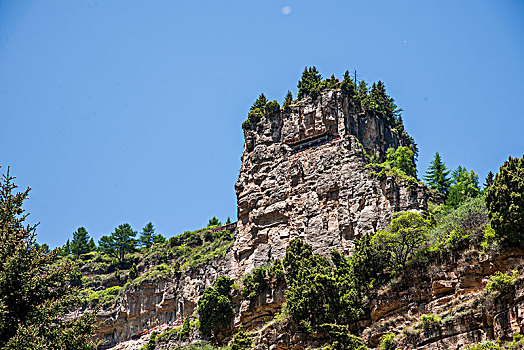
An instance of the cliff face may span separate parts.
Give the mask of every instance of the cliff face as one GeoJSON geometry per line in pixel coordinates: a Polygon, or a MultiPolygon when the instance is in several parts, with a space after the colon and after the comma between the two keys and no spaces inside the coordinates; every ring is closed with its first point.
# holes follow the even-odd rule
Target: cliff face
{"type": "Polygon", "coordinates": [[[231,266],[232,256],[230,252],[224,257],[218,257],[196,268],[189,270],[185,273],[174,274],[143,281],[127,288],[121,294],[113,308],[100,312],[98,317],[102,324],[97,331],[98,336],[113,344],[137,337],[156,327],[164,325],[181,325],[184,319],[195,312],[198,300],[206,288],[213,285],[218,277],[231,274],[231,266]]]}
{"type": "Polygon", "coordinates": [[[238,231],[233,249],[237,265],[237,277],[266,262],[283,256],[288,242],[294,238],[300,238],[312,245],[315,252],[326,253],[335,248],[346,253],[352,248],[354,239],[366,233],[385,228],[389,222],[394,211],[425,210],[427,198],[423,186],[390,177],[380,180],[373,177],[370,169],[365,168],[370,154],[384,160],[386,149],[402,145],[397,133],[387,126],[385,122],[374,115],[357,111],[345,96],[338,90],[326,90],[315,100],[308,99],[299,101],[286,110],[269,112],[254,129],[244,130],[245,144],[239,178],[235,186],[237,197],[238,231]]]}

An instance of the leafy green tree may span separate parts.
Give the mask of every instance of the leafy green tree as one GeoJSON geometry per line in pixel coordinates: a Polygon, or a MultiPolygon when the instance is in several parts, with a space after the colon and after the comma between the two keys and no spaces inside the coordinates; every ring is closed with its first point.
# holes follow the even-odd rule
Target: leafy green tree
{"type": "Polygon", "coordinates": [[[146,225],[142,230],[141,234],[139,238],[139,241],[141,245],[146,247],[147,248],[151,247],[154,242],[155,244],[155,230],[154,225],[150,222],[146,224],[146,225]]]}
{"type": "Polygon", "coordinates": [[[488,215],[491,220],[491,226],[499,236],[510,244],[520,245],[524,236],[524,155],[520,159],[511,157],[500,167],[500,171],[495,177],[492,185],[488,187],[485,198],[488,211],[488,215]]]}
{"type": "Polygon", "coordinates": [[[231,224],[231,220],[229,216],[228,216],[226,220],[225,225],[227,225],[231,224]]]}
{"type": "Polygon", "coordinates": [[[368,94],[368,88],[367,83],[363,80],[359,82],[358,90],[358,94],[363,100],[368,94]]]}
{"type": "Polygon", "coordinates": [[[400,146],[397,148],[388,148],[386,155],[386,160],[385,165],[395,169],[399,170],[405,174],[416,178],[416,167],[414,157],[414,152],[410,149],[406,147],[400,146]]]}
{"type": "Polygon", "coordinates": [[[220,226],[222,225],[220,221],[214,216],[210,219],[209,219],[208,223],[208,227],[215,226],[220,226]]]}
{"type": "Polygon", "coordinates": [[[314,99],[319,95],[321,91],[322,77],[318,71],[316,67],[312,66],[313,67],[306,67],[299,82],[297,86],[299,90],[298,93],[298,98],[302,99],[309,96],[314,99]]]}
{"type": "Polygon", "coordinates": [[[437,152],[424,177],[424,179],[429,187],[439,192],[446,198],[450,188],[451,181],[448,177],[449,173],[438,152],[437,152]]]}
{"type": "Polygon", "coordinates": [[[364,295],[376,286],[381,284],[387,279],[384,273],[389,268],[390,253],[378,248],[374,235],[368,234],[360,238],[355,244],[351,258],[351,272],[352,276],[355,280],[354,284],[358,295],[360,297],[364,295]]]}
{"type": "Polygon", "coordinates": [[[414,258],[415,254],[422,248],[423,244],[426,240],[428,229],[430,222],[420,215],[412,212],[408,212],[393,219],[387,229],[376,233],[372,241],[380,251],[384,252],[381,256],[386,258],[389,270],[394,273],[398,273],[404,270],[407,262],[414,258]]]}
{"type": "Polygon", "coordinates": [[[45,243],[41,245],[40,245],[37,243],[35,243],[36,248],[38,249],[42,249],[45,253],[49,254],[51,251],[49,245],[45,243]]]}
{"type": "Polygon", "coordinates": [[[475,198],[480,192],[478,181],[478,175],[472,170],[469,172],[464,168],[462,166],[458,166],[458,168],[452,172],[451,177],[452,184],[451,184],[448,196],[446,200],[446,205],[456,208],[470,198],[475,198]]]}
{"type": "Polygon", "coordinates": [[[198,302],[197,310],[199,314],[199,324],[200,332],[206,337],[214,339],[218,338],[219,333],[229,328],[231,324],[233,315],[233,311],[230,293],[231,286],[233,282],[232,280],[226,277],[222,277],[217,280],[214,288],[209,287],[204,291],[203,295],[198,302]]]}
{"type": "Polygon", "coordinates": [[[70,245],[71,252],[77,259],[83,254],[90,252],[89,241],[90,237],[87,231],[84,227],[79,227],[73,234],[73,239],[70,245]]]}
{"type": "Polygon", "coordinates": [[[312,256],[312,250],[311,246],[299,239],[292,239],[289,243],[286,249],[286,253],[282,262],[286,273],[286,277],[292,281],[296,280],[302,266],[302,262],[308,259],[312,256]]]}
{"type": "Polygon", "coordinates": [[[132,230],[131,226],[126,223],[118,226],[113,233],[109,236],[103,236],[99,241],[99,246],[101,251],[117,259],[119,263],[124,262],[125,254],[128,253],[134,252],[136,248],[136,240],[133,238],[136,236],[136,232],[132,230]]]}
{"type": "Polygon", "coordinates": [[[57,264],[57,249],[49,254],[44,247],[36,247],[36,225],[30,225],[25,222],[28,215],[23,208],[23,202],[28,198],[29,188],[21,192],[15,192],[17,187],[8,171],[0,180],[0,348],[9,350],[30,349],[56,349],[87,350],[96,347],[91,341],[93,329],[94,316],[88,313],[74,320],[66,320],[65,313],[79,301],[75,294],[77,290],[71,287],[72,281],[78,273],[76,266],[66,260],[57,264]]]}
{"type": "Polygon", "coordinates": [[[293,101],[293,99],[291,91],[288,90],[284,101],[283,104],[282,109],[284,109],[284,110],[289,108],[293,101]]]}

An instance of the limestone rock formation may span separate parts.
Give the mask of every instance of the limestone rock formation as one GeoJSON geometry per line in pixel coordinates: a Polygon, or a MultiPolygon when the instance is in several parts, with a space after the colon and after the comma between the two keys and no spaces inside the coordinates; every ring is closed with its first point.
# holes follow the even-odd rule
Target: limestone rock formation
{"type": "Polygon", "coordinates": [[[153,280],[145,280],[127,289],[121,295],[114,308],[98,313],[101,325],[97,331],[98,337],[105,340],[109,343],[113,344],[137,337],[152,329],[163,325],[180,326],[185,318],[192,315],[196,309],[198,300],[206,288],[212,286],[218,277],[231,274],[231,266],[232,256],[230,252],[224,257],[219,257],[184,274],[180,274],[173,277],[160,277],[153,280]]]}
{"type": "Polygon", "coordinates": [[[413,184],[390,177],[379,179],[372,176],[372,170],[365,167],[372,155],[384,160],[386,150],[391,147],[395,148],[403,144],[398,134],[381,119],[371,113],[359,112],[339,90],[326,90],[316,99],[307,98],[296,103],[286,110],[278,110],[267,112],[259,124],[244,131],[245,142],[240,173],[236,186],[238,219],[238,231],[233,249],[238,268],[236,272],[239,276],[270,260],[283,257],[288,241],[294,238],[300,238],[312,245],[315,252],[326,253],[333,249],[349,252],[356,237],[387,227],[393,212],[426,209],[427,196],[423,185],[413,184]]]}

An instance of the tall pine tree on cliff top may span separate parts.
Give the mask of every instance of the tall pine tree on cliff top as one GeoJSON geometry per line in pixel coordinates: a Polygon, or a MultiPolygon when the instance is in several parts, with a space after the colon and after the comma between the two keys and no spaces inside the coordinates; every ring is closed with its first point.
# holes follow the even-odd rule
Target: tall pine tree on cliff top
{"type": "Polygon", "coordinates": [[[77,259],[81,255],[87,253],[91,251],[89,243],[89,235],[87,231],[84,227],[79,227],[73,234],[73,239],[70,245],[71,252],[77,259]]]}
{"type": "Polygon", "coordinates": [[[119,225],[115,230],[110,236],[104,236],[99,240],[99,244],[100,250],[109,255],[117,259],[119,263],[123,263],[126,253],[135,251],[136,245],[136,241],[134,238],[137,233],[133,230],[129,224],[125,223],[126,224],[119,225]]]}
{"type": "Polygon", "coordinates": [[[312,97],[314,99],[319,94],[321,89],[322,77],[320,73],[318,72],[317,68],[313,66],[314,67],[306,67],[303,73],[300,81],[299,81],[297,86],[299,90],[298,93],[298,98],[300,99],[304,98],[308,96],[312,97]]]}
{"type": "Polygon", "coordinates": [[[428,186],[429,187],[441,193],[446,197],[450,189],[451,181],[448,177],[449,173],[438,152],[436,152],[434,159],[428,169],[424,178],[428,186]]]}

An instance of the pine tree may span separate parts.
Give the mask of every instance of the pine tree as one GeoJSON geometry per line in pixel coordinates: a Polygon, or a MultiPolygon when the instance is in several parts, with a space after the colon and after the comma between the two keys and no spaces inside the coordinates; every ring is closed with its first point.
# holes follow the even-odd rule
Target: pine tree
{"type": "Polygon", "coordinates": [[[308,96],[313,98],[313,99],[317,97],[321,90],[322,78],[316,67],[312,66],[313,67],[306,67],[302,75],[301,79],[298,83],[297,86],[299,90],[298,95],[299,100],[308,96]]]}
{"type": "Polygon", "coordinates": [[[242,127],[245,130],[253,129],[261,120],[263,118],[265,111],[265,107],[268,101],[264,94],[261,93],[250,109],[247,120],[243,122],[242,127]]]}
{"type": "Polygon", "coordinates": [[[92,252],[97,250],[96,245],[93,238],[90,238],[89,245],[88,243],[89,252],[92,252]]]}
{"type": "Polygon", "coordinates": [[[282,109],[284,109],[284,110],[289,108],[293,100],[292,95],[292,93],[288,90],[287,94],[286,95],[285,99],[283,103],[282,109]]]}
{"type": "Polygon", "coordinates": [[[30,189],[20,192],[14,192],[17,187],[13,182],[14,177],[10,176],[9,171],[0,179],[0,349],[57,349],[84,350],[96,348],[91,340],[93,329],[94,315],[87,313],[83,316],[74,320],[66,320],[65,313],[79,301],[76,288],[72,288],[72,281],[79,273],[75,265],[66,259],[61,263],[56,263],[58,250],[48,253],[45,248],[36,246],[36,225],[28,225],[25,221],[28,215],[23,208],[23,202],[27,199],[30,189]]]}
{"type": "Polygon", "coordinates": [[[65,242],[67,243],[63,246],[62,247],[62,256],[69,256],[71,253],[71,248],[69,239],[65,242]]]}
{"type": "Polygon", "coordinates": [[[77,259],[81,255],[87,253],[91,251],[89,247],[89,235],[87,231],[84,227],[79,227],[73,234],[73,239],[70,245],[71,252],[77,259]]]}
{"type": "Polygon", "coordinates": [[[136,232],[132,230],[131,226],[126,223],[118,226],[115,230],[110,236],[103,236],[99,241],[99,246],[101,251],[117,259],[120,264],[124,261],[125,255],[127,253],[135,251],[136,245],[136,240],[134,239],[136,232]]]}
{"type": "Polygon", "coordinates": [[[228,216],[226,221],[225,224],[227,225],[231,224],[231,220],[229,216],[228,216]]]}
{"type": "Polygon", "coordinates": [[[359,84],[357,94],[356,103],[359,108],[360,108],[366,109],[366,105],[368,104],[369,95],[368,97],[368,90],[367,83],[363,80],[359,82],[359,84]]]}
{"type": "Polygon", "coordinates": [[[208,223],[208,227],[213,226],[220,226],[222,225],[220,221],[214,216],[212,217],[214,218],[209,219],[208,223]]]}
{"type": "Polygon", "coordinates": [[[325,80],[325,88],[330,89],[338,89],[339,87],[339,81],[333,74],[331,77],[325,80]]]}
{"type": "Polygon", "coordinates": [[[441,193],[446,197],[449,191],[451,183],[451,180],[448,178],[449,172],[442,161],[440,156],[438,152],[437,152],[425,175],[424,179],[429,187],[441,193]]]}
{"type": "Polygon", "coordinates": [[[141,235],[139,239],[141,245],[147,247],[147,248],[151,247],[154,242],[155,234],[155,230],[153,225],[150,221],[143,229],[141,233],[141,235]]]}
{"type": "Polygon", "coordinates": [[[251,112],[252,111],[256,109],[259,109],[263,110],[268,101],[266,97],[262,92],[254,103],[250,108],[251,112]]]}
{"type": "Polygon", "coordinates": [[[485,182],[483,186],[485,190],[486,189],[489,188],[493,183],[494,179],[494,175],[492,171],[490,171],[487,176],[485,180],[485,182]]]}
{"type": "Polygon", "coordinates": [[[344,74],[343,79],[341,85],[341,90],[343,94],[347,95],[350,99],[354,99],[357,94],[356,89],[355,83],[354,83],[349,74],[349,71],[345,70],[347,71],[344,74]]]}

